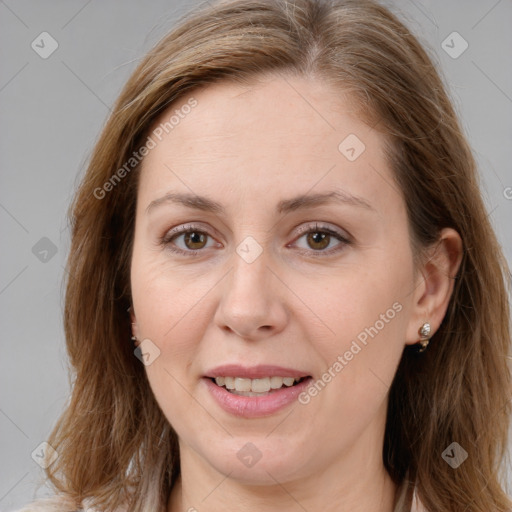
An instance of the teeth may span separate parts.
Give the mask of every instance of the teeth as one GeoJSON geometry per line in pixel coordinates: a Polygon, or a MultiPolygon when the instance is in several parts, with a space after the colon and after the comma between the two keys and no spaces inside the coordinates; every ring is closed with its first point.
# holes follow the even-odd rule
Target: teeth
{"type": "Polygon", "coordinates": [[[234,383],[236,392],[237,391],[251,391],[251,379],[243,378],[235,378],[234,383]]]}
{"type": "Polygon", "coordinates": [[[258,393],[267,393],[271,390],[281,389],[283,386],[290,387],[301,379],[295,379],[291,377],[275,377],[277,376],[254,379],[227,376],[225,377],[216,377],[215,381],[218,386],[224,386],[229,390],[233,390],[237,392],[258,393]]]}
{"type": "Polygon", "coordinates": [[[271,377],[270,380],[270,385],[271,389],[278,389],[283,386],[283,381],[284,379],[280,377],[271,377]]]}
{"type": "Polygon", "coordinates": [[[256,392],[266,392],[270,391],[271,387],[270,382],[270,378],[266,377],[264,378],[256,379],[252,379],[251,384],[251,391],[256,392]]]}

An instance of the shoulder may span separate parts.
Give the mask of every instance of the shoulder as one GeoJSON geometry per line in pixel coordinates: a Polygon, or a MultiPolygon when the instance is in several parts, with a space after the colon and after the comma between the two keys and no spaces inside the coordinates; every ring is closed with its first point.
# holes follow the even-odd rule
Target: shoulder
{"type": "MultiPolygon", "coordinates": [[[[88,506],[86,499],[83,504],[79,504],[73,499],[69,497],[61,495],[57,495],[50,498],[40,499],[29,504],[20,509],[10,512],[99,512],[98,510],[88,506]]],[[[126,512],[126,508],[118,508],[115,512],[126,512]]]]}
{"type": "MultiPolygon", "coordinates": [[[[37,500],[32,502],[20,509],[9,511],[10,512],[100,512],[100,510],[91,506],[94,500],[90,498],[86,498],[81,502],[69,496],[62,494],[57,494],[51,497],[37,500]]],[[[116,508],[114,512],[127,512],[128,508],[129,508],[127,502],[123,505],[116,508]]]]}
{"type": "Polygon", "coordinates": [[[411,512],[426,512],[426,510],[418,496],[415,488],[414,490],[412,504],[411,508],[411,512]]]}
{"type": "Polygon", "coordinates": [[[397,491],[394,512],[427,512],[418,495],[416,485],[412,482],[405,478],[402,483],[398,486],[397,491]]]}
{"type": "Polygon", "coordinates": [[[78,512],[81,510],[73,499],[65,496],[55,496],[50,498],[40,499],[29,504],[28,504],[22,508],[11,512],[78,512]]]}
{"type": "MultiPolygon", "coordinates": [[[[94,508],[89,505],[90,501],[89,499],[85,499],[83,503],[81,504],[69,496],[57,495],[50,498],[41,499],[33,502],[20,509],[11,511],[12,512],[99,512],[99,510],[94,508]]],[[[129,507],[120,507],[115,510],[115,512],[126,512],[129,507]]]]}

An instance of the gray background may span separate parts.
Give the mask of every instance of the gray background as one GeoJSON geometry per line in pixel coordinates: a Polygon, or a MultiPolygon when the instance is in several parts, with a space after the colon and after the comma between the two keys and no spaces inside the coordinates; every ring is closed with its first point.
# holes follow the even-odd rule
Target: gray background
{"type": "MultiPolygon", "coordinates": [[[[69,231],[65,215],[71,197],[111,105],[139,59],[168,30],[179,15],[195,5],[198,1],[154,0],[149,4],[133,0],[80,1],[0,0],[0,163],[0,225],[2,253],[0,272],[0,316],[2,325],[0,371],[0,391],[0,511],[11,510],[33,499],[37,485],[42,482],[43,472],[30,455],[45,440],[70,395],[62,321],[64,265],[69,245],[69,231]],[[44,60],[30,45],[45,30],[58,42],[57,50],[44,60]]],[[[394,10],[398,10],[423,43],[428,45],[443,74],[481,168],[483,191],[490,215],[508,259],[512,262],[512,240],[510,234],[510,219],[512,215],[512,2],[508,0],[397,0],[387,2],[394,10]],[[470,46],[456,59],[444,50],[443,41],[456,30],[470,46]]],[[[461,50],[462,40],[449,38],[444,47],[452,52],[461,50]]],[[[508,492],[512,494],[512,473],[508,473],[508,492]]],[[[48,495],[48,489],[39,487],[38,496],[48,495]]]]}

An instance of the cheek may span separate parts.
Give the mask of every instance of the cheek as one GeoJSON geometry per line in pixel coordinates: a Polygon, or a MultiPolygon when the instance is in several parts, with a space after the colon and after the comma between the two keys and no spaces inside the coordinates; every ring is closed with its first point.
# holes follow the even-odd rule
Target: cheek
{"type": "Polygon", "coordinates": [[[207,279],[192,275],[182,268],[176,268],[164,257],[160,254],[138,254],[134,251],[131,274],[132,286],[132,296],[138,324],[141,336],[151,339],[165,350],[174,349],[180,352],[192,336],[202,326],[201,319],[207,319],[201,312],[204,307],[202,299],[212,287],[214,282],[211,277],[207,279]]]}
{"type": "Polygon", "coordinates": [[[315,347],[324,364],[321,380],[329,382],[324,385],[331,390],[324,393],[320,382],[318,395],[321,401],[326,401],[326,410],[332,410],[335,417],[350,428],[350,424],[362,426],[368,419],[382,405],[392,381],[404,347],[409,307],[412,265],[407,258],[397,258],[393,261],[374,260],[371,272],[354,269],[339,280],[336,287],[332,285],[326,288],[321,300],[316,303],[319,314],[332,331],[331,336],[318,342],[315,347]]]}
{"type": "Polygon", "coordinates": [[[208,315],[205,309],[206,302],[202,299],[208,291],[208,284],[198,280],[190,280],[186,273],[173,271],[166,262],[156,258],[152,261],[149,257],[141,258],[135,251],[132,263],[132,295],[140,340],[150,340],[157,355],[145,369],[155,397],[168,418],[172,417],[185,399],[183,388],[190,389],[193,385],[192,378],[194,374],[191,368],[199,352],[199,344],[208,323],[208,315]]]}
{"type": "MultiPolygon", "coordinates": [[[[312,298],[307,301],[323,324],[329,328],[329,336],[322,344],[332,360],[339,354],[349,349],[352,341],[359,340],[367,349],[370,345],[369,340],[379,340],[379,347],[397,342],[405,326],[406,308],[409,300],[412,278],[408,277],[409,272],[407,261],[379,261],[374,258],[369,271],[356,265],[343,269],[339,276],[333,278],[322,287],[313,289],[314,282],[302,282],[303,286],[294,288],[303,296],[312,298]]],[[[311,340],[318,339],[312,325],[311,340]]]]}

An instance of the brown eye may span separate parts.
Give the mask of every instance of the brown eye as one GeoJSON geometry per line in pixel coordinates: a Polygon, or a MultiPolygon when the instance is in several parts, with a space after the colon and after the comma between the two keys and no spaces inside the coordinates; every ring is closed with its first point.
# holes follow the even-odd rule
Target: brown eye
{"type": "Polygon", "coordinates": [[[187,248],[193,250],[202,249],[206,244],[207,240],[207,236],[203,233],[192,231],[194,232],[188,232],[184,234],[184,242],[187,248]]]}
{"type": "Polygon", "coordinates": [[[333,255],[341,251],[351,244],[350,238],[346,235],[328,226],[324,226],[319,224],[308,225],[302,232],[302,235],[292,244],[299,249],[301,253],[310,256],[326,256],[333,255]]]}
{"type": "Polygon", "coordinates": [[[323,250],[329,245],[330,241],[330,234],[317,231],[319,232],[310,232],[307,236],[307,240],[308,244],[312,249],[319,250],[323,250]]]}
{"type": "Polygon", "coordinates": [[[194,256],[206,251],[208,249],[220,245],[215,243],[215,239],[206,232],[192,225],[182,226],[170,232],[160,239],[160,244],[172,252],[182,255],[194,256]]]}

